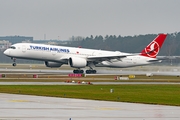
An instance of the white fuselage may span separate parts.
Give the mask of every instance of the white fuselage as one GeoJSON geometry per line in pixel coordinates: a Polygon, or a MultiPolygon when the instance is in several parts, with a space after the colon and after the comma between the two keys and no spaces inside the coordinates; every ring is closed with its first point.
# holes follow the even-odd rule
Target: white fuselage
{"type": "Polygon", "coordinates": [[[10,57],[25,59],[28,59],[46,61],[59,62],[64,64],[68,64],[68,61],[65,59],[68,59],[70,57],[77,57],[87,59],[85,60],[90,61],[93,59],[88,59],[88,56],[106,56],[111,55],[109,56],[116,55],[127,55],[127,57],[116,59],[104,60],[97,63],[99,64],[95,64],[95,66],[100,67],[115,67],[119,68],[124,67],[129,67],[143,65],[150,64],[158,61],[156,60],[158,59],[142,56],[137,54],[137,55],[130,54],[117,51],[111,51],[99,50],[89,49],[70,47],[60,46],[46,45],[42,44],[24,43],[20,43],[12,45],[15,46],[15,49],[10,48],[5,51],[4,54],[10,57]]]}

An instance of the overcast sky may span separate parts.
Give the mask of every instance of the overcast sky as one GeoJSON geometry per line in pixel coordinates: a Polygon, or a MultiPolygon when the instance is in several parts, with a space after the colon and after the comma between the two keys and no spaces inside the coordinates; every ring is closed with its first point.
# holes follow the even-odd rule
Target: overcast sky
{"type": "Polygon", "coordinates": [[[104,36],[107,35],[111,35],[132,36],[142,34],[148,34],[169,33],[180,32],[180,0],[0,0],[0,36],[9,36],[14,35],[27,36],[31,36],[35,39],[44,39],[44,35],[46,34],[46,39],[59,39],[66,40],[73,36],[81,36],[86,37],[92,35],[100,35],[104,36]]]}

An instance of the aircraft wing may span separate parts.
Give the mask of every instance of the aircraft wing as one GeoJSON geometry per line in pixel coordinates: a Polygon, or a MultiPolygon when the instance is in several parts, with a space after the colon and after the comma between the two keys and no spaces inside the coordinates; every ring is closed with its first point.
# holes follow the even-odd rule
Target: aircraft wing
{"type": "Polygon", "coordinates": [[[131,54],[127,55],[106,55],[92,56],[88,56],[87,59],[92,61],[96,61],[94,60],[98,61],[102,61],[114,59],[118,59],[123,58],[129,56],[135,56],[133,54],[129,55],[131,54]]]}
{"type": "MultiPolygon", "coordinates": [[[[113,59],[117,59],[124,58],[128,56],[133,56],[136,54],[128,54],[124,55],[102,55],[96,56],[98,55],[94,56],[88,56],[87,59],[89,61],[98,61],[96,62],[100,61],[104,61],[113,59]]],[[[60,58],[61,61],[65,61],[69,59],[70,56],[64,56],[60,58]]],[[[83,56],[78,56],[81,57],[83,56]]]]}

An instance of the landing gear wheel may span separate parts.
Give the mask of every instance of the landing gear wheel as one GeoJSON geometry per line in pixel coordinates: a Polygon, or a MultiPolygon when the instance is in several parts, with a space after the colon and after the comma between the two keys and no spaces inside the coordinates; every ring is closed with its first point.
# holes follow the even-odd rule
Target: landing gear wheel
{"type": "Polygon", "coordinates": [[[81,71],[79,72],[83,74],[84,72],[84,70],[79,70],[81,71]]]}
{"type": "Polygon", "coordinates": [[[77,70],[73,70],[73,73],[77,73],[77,70]]]}
{"type": "Polygon", "coordinates": [[[93,74],[96,74],[98,72],[96,70],[92,70],[93,74]]]}
{"type": "Polygon", "coordinates": [[[97,71],[95,70],[86,70],[86,74],[96,74],[97,71]]]}
{"type": "Polygon", "coordinates": [[[86,70],[86,74],[90,74],[90,70],[86,70]]]}
{"type": "Polygon", "coordinates": [[[74,73],[80,74],[79,73],[83,74],[84,72],[84,70],[73,70],[73,74],[74,73]]]}
{"type": "Polygon", "coordinates": [[[16,63],[13,63],[12,66],[16,66],[16,63]]]}

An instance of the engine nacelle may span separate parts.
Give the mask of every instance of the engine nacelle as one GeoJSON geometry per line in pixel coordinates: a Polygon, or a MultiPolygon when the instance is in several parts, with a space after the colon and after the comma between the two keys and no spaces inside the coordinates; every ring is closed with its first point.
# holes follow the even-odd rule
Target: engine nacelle
{"type": "Polygon", "coordinates": [[[60,66],[64,63],[53,62],[45,61],[46,68],[47,67],[52,67],[50,68],[57,67],[62,67],[60,66]]]}
{"type": "Polygon", "coordinates": [[[71,67],[78,68],[82,68],[86,67],[87,63],[87,60],[83,58],[77,57],[72,57],[70,58],[69,59],[69,63],[71,67]]]}

